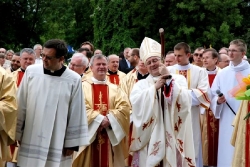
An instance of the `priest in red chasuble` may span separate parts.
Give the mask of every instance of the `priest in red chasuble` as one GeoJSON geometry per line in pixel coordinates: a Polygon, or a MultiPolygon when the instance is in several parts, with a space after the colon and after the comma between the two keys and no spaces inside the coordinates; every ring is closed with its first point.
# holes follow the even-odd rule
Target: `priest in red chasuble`
{"type": "Polygon", "coordinates": [[[149,72],[149,76],[145,79],[139,80],[134,86],[130,95],[130,101],[132,105],[132,109],[133,127],[130,151],[134,153],[133,156],[132,166],[147,167],[166,167],[171,166],[175,167],[180,166],[186,167],[190,166],[195,167],[195,158],[194,145],[192,137],[193,134],[191,118],[191,97],[189,94],[187,87],[187,82],[183,76],[176,74],[170,74],[165,65],[161,63],[161,45],[152,39],[145,37],[140,48],[140,56],[149,72]]]}
{"type": "Polygon", "coordinates": [[[21,50],[20,55],[20,61],[21,67],[15,71],[13,73],[14,80],[16,80],[16,83],[18,87],[19,87],[19,86],[21,82],[25,71],[28,66],[34,64],[35,62],[35,57],[36,59],[35,52],[33,49],[29,48],[25,48],[21,50]]]}
{"type": "Polygon", "coordinates": [[[107,79],[108,81],[116,85],[119,85],[122,78],[123,78],[127,75],[121,71],[118,70],[119,66],[119,56],[118,56],[114,54],[108,56],[108,64],[107,79]]]}
{"type": "Polygon", "coordinates": [[[107,81],[106,74],[108,69],[108,65],[107,58],[103,55],[96,55],[91,58],[90,67],[94,75],[83,82],[83,89],[84,93],[88,120],[89,136],[90,145],[86,147],[82,147],[74,156],[73,167],[87,166],[100,167],[125,167],[124,159],[128,156],[128,150],[126,146],[125,138],[129,132],[129,108],[128,99],[124,92],[116,85],[111,83],[107,81]]]}
{"type": "MultiPolygon", "coordinates": [[[[216,119],[211,109],[210,108],[205,110],[205,112],[202,116],[203,120],[202,121],[202,129],[201,127],[202,133],[202,141],[203,161],[203,165],[206,166],[217,166],[218,145],[219,125],[219,119],[216,119]]],[[[215,77],[219,71],[220,70],[216,65],[218,61],[219,56],[218,52],[214,49],[210,48],[212,49],[205,49],[202,55],[203,65],[206,70],[208,74],[209,84],[211,88],[213,81],[215,77]]]]}

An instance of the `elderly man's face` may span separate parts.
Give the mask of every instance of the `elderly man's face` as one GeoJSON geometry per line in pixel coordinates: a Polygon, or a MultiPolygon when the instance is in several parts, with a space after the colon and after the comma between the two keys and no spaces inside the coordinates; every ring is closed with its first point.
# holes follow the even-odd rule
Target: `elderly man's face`
{"type": "Polygon", "coordinates": [[[149,73],[153,76],[158,76],[160,75],[159,70],[160,63],[160,59],[161,58],[157,57],[153,56],[155,57],[151,57],[147,59],[145,64],[147,68],[149,73]]]}
{"type": "Polygon", "coordinates": [[[118,71],[119,65],[119,57],[118,56],[116,57],[111,56],[110,58],[109,56],[109,60],[108,67],[110,71],[114,72],[118,71]]]}
{"type": "Polygon", "coordinates": [[[80,57],[73,57],[71,60],[69,68],[74,71],[80,75],[82,75],[84,72],[86,68],[87,67],[83,65],[82,60],[80,57]]]}

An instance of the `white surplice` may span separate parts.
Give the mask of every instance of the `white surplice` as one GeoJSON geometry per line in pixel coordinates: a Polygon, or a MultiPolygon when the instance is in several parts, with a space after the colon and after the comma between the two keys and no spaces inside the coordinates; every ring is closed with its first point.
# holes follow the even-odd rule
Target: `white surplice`
{"type": "Polygon", "coordinates": [[[192,97],[192,109],[191,107],[192,118],[193,136],[193,140],[195,144],[195,146],[196,162],[197,166],[203,166],[202,155],[201,131],[200,122],[200,114],[204,114],[200,111],[204,111],[204,108],[209,108],[210,104],[209,94],[210,88],[208,79],[208,75],[205,69],[199,67],[195,65],[190,64],[183,66],[176,64],[176,65],[167,67],[169,68],[170,73],[174,73],[179,74],[179,70],[186,70],[187,72],[187,80],[189,92],[192,97]]]}
{"type": "Polygon", "coordinates": [[[250,66],[248,62],[243,60],[239,65],[235,66],[230,62],[229,66],[222,69],[216,76],[213,82],[211,89],[213,96],[212,102],[211,104],[211,108],[214,113],[215,117],[218,119],[220,119],[219,124],[219,132],[218,155],[217,166],[220,167],[227,167],[231,166],[232,161],[233,157],[234,149],[230,142],[233,130],[232,123],[235,117],[235,116],[227,105],[226,103],[220,104],[222,105],[217,105],[218,94],[217,96],[216,91],[216,90],[220,90],[223,94],[225,97],[227,102],[231,107],[234,111],[236,114],[237,112],[241,101],[236,99],[231,95],[230,91],[239,84],[238,81],[241,77],[237,79],[235,75],[240,75],[243,77],[249,76],[250,72],[250,66]]]}
{"type": "Polygon", "coordinates": [[[194,144],[192,140],[192,130],[191,115],[190,111],[191,107],[191,97],[187,89],[187,84],[185,78],[182,76],[174,74],[171,89],[171,95],[167,98],[164,94],[164,111],[162,111],[161,104],[161,90],[156,91],[155,87],[155,83],[158,77],[153,77],[150,75],[145,79],[138,81],[134,86],[130,95],[130,101],[132,106],[133,126],[132,139],[130,149],[130,151],[134,152],[133,165],[137,165],[141,167],[153,167],[158,165],[163,160],[163,167],[176,166],[180,165],[183,166],[195,166],[195,159],[194,144]]]}
{"type": "Polygon", "coordinates": [[[44,70],[43,65],[39,64],[37,65],[32,65],[27,68],[18,91],[18,113],[17,134],[16,139],[21,141],[18,158],[18,166],[23,167],[67,167],[71,166],[72,156],[63,157],[62,152],[63,148],[70,148],[89,144],[88,135],[87,118],[84,100],[84,96],[82,92],[82,84],[80,76],[67,68],[62,74],[61,76],[53,76],[44,74],[44,70]]]}

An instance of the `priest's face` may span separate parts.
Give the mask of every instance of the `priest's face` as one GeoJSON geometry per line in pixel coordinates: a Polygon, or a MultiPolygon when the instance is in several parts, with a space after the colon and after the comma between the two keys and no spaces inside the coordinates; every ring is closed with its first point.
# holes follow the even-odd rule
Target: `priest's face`
{"type": "Polygon", "coordinates": [[[212,53],[213,52],[209,51],[204,53],[203,52],[202,58],[203,62],[203,66],[207,69],[211,71],[214,70],[215,70],[217,61],[218,61],[218,58],[213,58],[212,53]]]}
{"type": "Polygon", "coordinates": [[[139,70],[148,71],[147,68],[142,60],[140,58],[138,65],[139,70]]]}
{"type": "Polygon", "coordinates": [[[113,56],[109,56],[109,60],[108,65],[109,70],[113,72],[117,72],[118,71],[119,63],[119,57],[115,55],[113,56]]]}
{"type": "Polygon", "coordinates": [[[44,68],[48,70],[55,71],[61,69],[62,67],[63,62],[64,58],[63,56],[59,58],[56,57],[56,50],[53,48],[43,48],[42,55],[41,53],[42,57],[43,63],[44,68]]]}
{"type": "Polygon", "coordinates": [[[14,54],[11,61],[11,67],[14,71],[18,69],[18,67],[19,69],[21,65],[20,62],[20,56],[18,56],[14,54]]]}
{"type": "Polygon", "coordinates": [[[242,51],[240,47],[234,44],[233,44],[229,46],[228,57],[229,55],[229,60],[233,62],[232,63],[235,65],[239,65],[237,64],[241,63],[243,56],[244,58],[245,52],[242,51]]]}
{"type": "Polygon", "coordinates": [[[146,60],[145,64],[147,68],[149,73],[153,76],[158,76],[160,75],[159,70],[160,62],[160,58],[155,56],[153,57],[151,57],[146,60]]]}
{"type": "Polygon", "coordinates": [[[72,57],[69,67],[70,69],[74,71],[80,75],[82,75],[84,72],[86,68],[86,66],[81,62],[83,61],[81,57],[72,57]]]}
{"type": "Polygon", "coordinates": [[[204,49],[199,50],[197,49],[196,49],[193,54],[193,59],[195,64],[201,67],[203,66],[202,55],[204,51],[204,49]]]}
{"type": "Polygon", "coordinates": [[[21,67],[23,70],[27,70],[25,69],[30,65],[31,65],[35,63],[35,54],[30,54],[26,52],[23,52],[20,56],[20,61],[21,67]]]}
{"type": "Polygon", "coordinates": [[[94,59],[92,65],[90,67],[93,73],[94,78],[100,81],[104,81],[106,77],[107,69],[108,69],[107,60],[103,57],[98,58],[98,57],[94,59]]]}
{"type": "Polygon", "coordinates": [[[174,50],[175,57],[178,64],[179,65],[183,66],[188,64],[189,62],[190,53],[186,53],[184,49],[179,49],[181,50],[174,50]]]}

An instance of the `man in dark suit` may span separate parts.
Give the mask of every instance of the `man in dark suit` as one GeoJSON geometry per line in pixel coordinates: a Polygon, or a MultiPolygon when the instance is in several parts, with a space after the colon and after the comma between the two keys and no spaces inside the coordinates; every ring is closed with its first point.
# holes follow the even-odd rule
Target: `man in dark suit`
{"type": "Polygon", "coordinates": [[[121,71],[127,74],[128,73],[135,67],[131,66],[129,61],[128,60],[129,55],[128,54],[131,49],[132,48],[125,48],[124,51],[124,59],[120,60],[119,63],[119,71],[121,71]]]}

